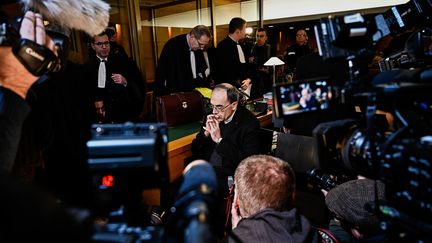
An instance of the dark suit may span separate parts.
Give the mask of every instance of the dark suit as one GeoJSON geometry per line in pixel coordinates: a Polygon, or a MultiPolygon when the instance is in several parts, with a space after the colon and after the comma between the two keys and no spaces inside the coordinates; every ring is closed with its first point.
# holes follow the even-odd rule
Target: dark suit
{"type": "Polygon", "coordinates": [[[20,140],[23,123],[30,111],[30,108],[24,100],[11,90],[5,88],[0,86],[0,145],[0,169],[5,171],[10,172],[12,169],[18,148],[19,142],[20,140]]]}
{"type": "Polygon", "coordinates": [[[312,49],[307,44],[305,45],[299,45],[296,43],[286,49],[284,56],[285,68],[285,73],[293,72],[296,68],[297,62],[300,57],[312,54],[312,49]]]}
{"type": "Polygon", "coordinates": [[[103,100],[106,112],[107,121],[116,123],[128,121],[136,121],[138,118],[144,106],[145,86],[138,68],[132,59],[110,54],[106,63],[106,81],[105,88],[98,88],[98,72],[100,61],[96,56],[91,57],[84,66],[87,81],[93,101],[98,101],[103,100]],[[121,74],[127,81],[127,85],[117,84],[113,81],[111,77],[113,73],[121,74]]]}
{"type": "MultiPolygon", "coordinates": [[[[245,80],[248,76],[248,67],[247,63],[241,63],[239,57],[237,43],[228,36],[218,44],[216,51],[216,74],[215,78],[216,84],[221,83],[229,83],[237,87],[241,87],[241,81],[245,80]]],[[[243,51],[245,55],[245,60],[247,57],[246,52],[243,51]]]]}
{"type": "Polygon", "coordinates": [[[254,83],[256,86],[253,90],[255,91],[251,93],[252,98],[261,98],[266,92],[271,92],[272,88],[271,69],[268,67],[264,66],[264,64],[271,56],[271,46],[268,44],[261,45],[263,46],[254,45],[252,49],[250,57],[254,57],[253,63],[249,63],[250,70],[251,76],[253,76],[254,83]]]}

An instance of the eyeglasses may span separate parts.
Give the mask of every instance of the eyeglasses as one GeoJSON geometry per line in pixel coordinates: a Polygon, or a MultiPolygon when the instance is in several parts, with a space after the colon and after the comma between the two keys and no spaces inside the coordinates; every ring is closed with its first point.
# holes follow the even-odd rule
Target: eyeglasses
{"type": "Polygon", "coordinates": [[[229,106],[233,104],[231,103],[225,106],[225,107],[221,105],[217,105],[209,104],[209,108],[212,110],[214,110],[218,112],[222,112],[224,110],[229,106]]]}
{"type": "Polygon", "coordinates": [[[106,46],[106,47],[110,45],[110,42],[108,41],[106,42],[98,42],[94,43],[95,45],[100,46],[106,46]]]}

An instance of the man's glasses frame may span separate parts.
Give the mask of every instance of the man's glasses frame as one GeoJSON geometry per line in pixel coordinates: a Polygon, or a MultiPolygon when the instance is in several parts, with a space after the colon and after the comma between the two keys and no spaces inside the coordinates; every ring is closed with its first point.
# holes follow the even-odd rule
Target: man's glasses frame
{"type": "Polygon", "coordinates": [[[108,41],[104,42],[96,42],[93,44],[100,47],[105,46],[106,46],[106,47],[110,45],[110,42],[108,41]]]}
{"type": "Polygon", "coordinates": [[[216,110],[217,112],[221,112],[225,110],[228,107],[234,103],[231,103],[225,106],[219,105],[217,105],[209,104],[209,108],[212,110],[216,110]]]}

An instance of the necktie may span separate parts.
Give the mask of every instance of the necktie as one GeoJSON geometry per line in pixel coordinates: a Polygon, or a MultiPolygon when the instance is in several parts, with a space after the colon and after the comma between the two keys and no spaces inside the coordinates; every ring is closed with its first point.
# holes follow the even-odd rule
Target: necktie
{"type": "Polygon", "coordinates": [[[196,74],[196,64],[194,51],[191,50],[190,53],[190,57],[191,67],[194,80],[195,78],[196,80],[197,75],[196,74]]]}
{"type": "Polygon", "coordinates": [[[101,60],[100,63],[98,73],[98,88],[105,88],[106,80],[106,73],[105,60],[101,60]]]}
{"type": "Polygon", "coordinates": [[[241,63],[246,63],[244,54],[242,49],[240,45],[241,44],[237,44],[238,53],[239,55],[239,59],[241,63]]]}

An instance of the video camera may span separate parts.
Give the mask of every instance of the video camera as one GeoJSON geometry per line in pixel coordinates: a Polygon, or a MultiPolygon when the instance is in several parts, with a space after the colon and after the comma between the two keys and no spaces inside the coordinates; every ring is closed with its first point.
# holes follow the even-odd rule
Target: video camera
{"type": "Polygon", "coordinates": [[[349,79],[344,84],[337,84],[328,79],[302,80],[288,84],[275,84],[274,89],[274,111],[277,116],[289,119],[300,116],[304,113],[322,114],[334,110],[343,115],[346,108],[351,110],[342,120],[339,116],[330,121],[318,123],[312,133],[318,148],[319,168],[310,168],[309,173],[312,180],[323,188],[330,189],[347,180],[354,179],[359,175],[381,180],[386,184],[386,201],[378,203],[377,213],[382,221],[381,227],[387,231],[390,240],[416,239],[423,240],[432,238],[432,191],[430,187],[432,183],[432,86],[432,44],[431,28],[432,24],[432,5],[430,1],[411,0],[405,4],[392,7],[384,13],[368,18],[358,14],[323,19],[314,27],[319,53],[326,62],[345,59],[350,71],[349,79]],[[379,40],[388,35],[396,35],[407,32],[409,36],[400,51],[383,59],[385,68],[381,68],[381,73],[368,80],[359,80],[354,60],[368,57],[379,40]],[[321,96],[322,102],[311,102],[311,107],[307,108],[301,105],[300,98],[308,93],[316,93],[318,89],[332,95],[321,96]]]}
{"type": "Polygon", "coordinates": [[[142,124],[124,123],[126,124],[96,124],[92,126],[92,139],[87,142],[88,154],[88,165],[92,174],[93,186],[95,190],[94,195],[95,206],[93,211],[96,217],[105,218],[111,218],[110,221],[124,222],[132,226],[145,226],[149,218],[142,202],[141,194],[144,189],[153,188],[161,189],[161,203],[168,204],[168,199],[163,197],[167,195],[169,180],[167,162],[167,129],[165,125],[148,123],[142,124]]]}
{"type": "Polygon", "coordinates": [[[182,182],[175,198],[171,200],[168,194],[174,193],[169,191],[169,177],[167,157],[167,149],[168,137],[166,124],[157,123],[126,123],[124,124],[93,124],[92,129],[92,138],[87,142],[88,154],[88,165],[92,175],[95,201],[92,211],[93,215],[96,220],[96,231],[92,238],[93,242],[214,242],[213,225],[216,199],[217,183],[215,172],[209,163],[202,161],[196,161],[187,166],[183,174],[182,182]],[[149,212],[148,207],[142,201],[142,190],[149,189],[160,189],[161,201],[161,206],[158,211],[149,212]]]}
{"type": "Polygon", "coordinates": [[[0,46],[11,46],[14,54],[17,58],[26,68],[29,72],[36,76],[40,76],[52,72],[57,72],[61,70],[61,68],[65,66],[68,57],[69,43],[69,30],[61,28],[53,25],[47,26],[46,31],[48,35],[52,38],[56,47],[57,55],[45,46],[40,45],[33,41],[26,39],[20,38],[19,32],[20,24],[23,18],[9,18],[0,12],[0,46]]]}

